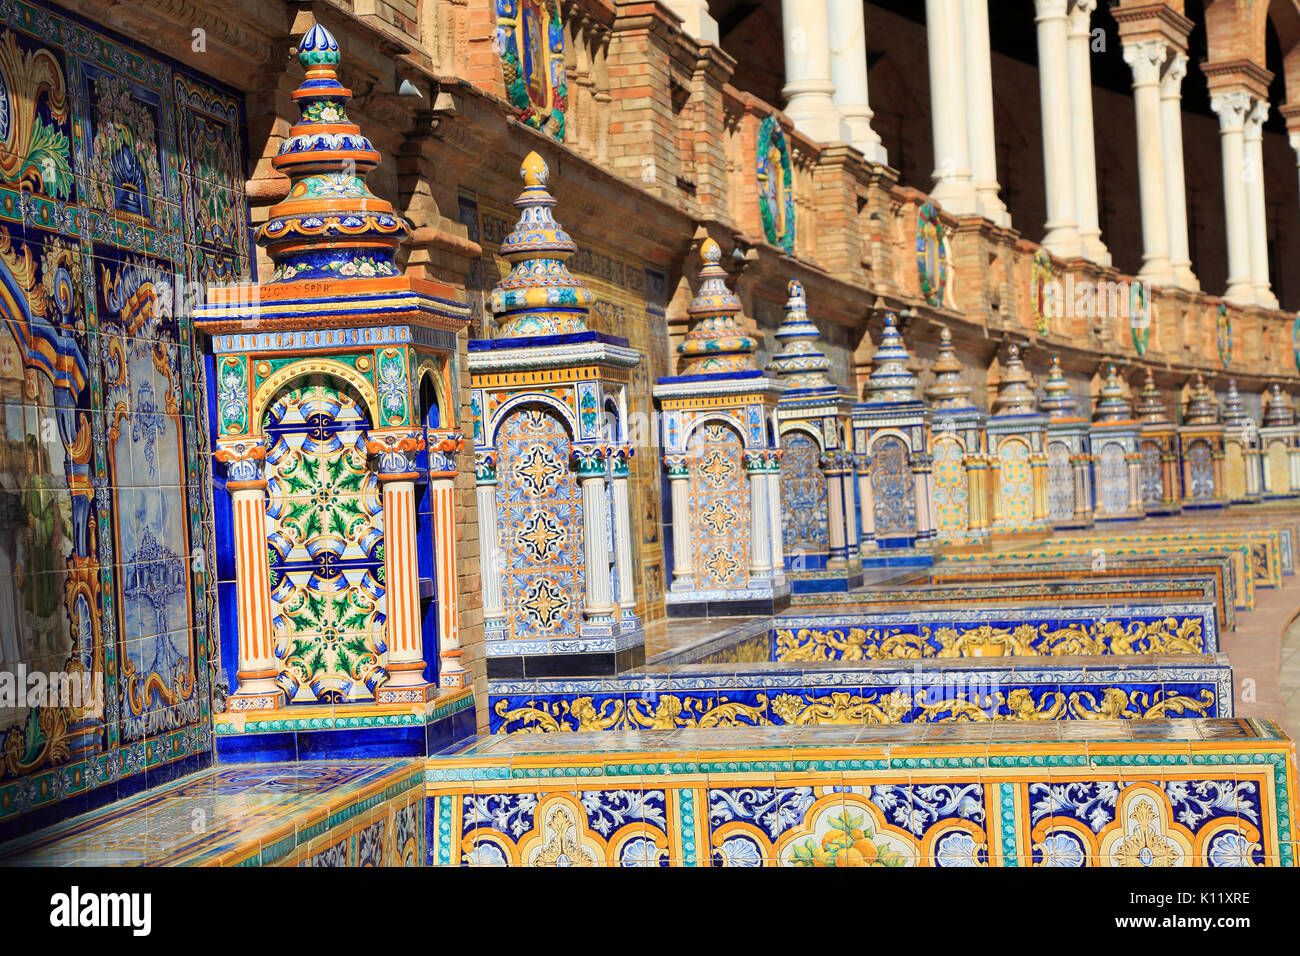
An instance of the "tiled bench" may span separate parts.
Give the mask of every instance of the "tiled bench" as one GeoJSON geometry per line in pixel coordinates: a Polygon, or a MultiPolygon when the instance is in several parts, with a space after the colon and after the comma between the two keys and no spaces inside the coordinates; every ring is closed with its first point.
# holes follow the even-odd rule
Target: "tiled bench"
{"type": "Polygon", "coordinates": [[[1219,719],[1139,722],[1104,721],[713,730],[687,729],[660,734],[630,733],[493,736],[481,738],[458,754],[426,759],[430,863],[435,865],[1038,866],[1293,866],[1297,855],[1292,815],[1297,797],[1294,745],[1269,720],[1219,719]]]}
{"type": "Polygon", "coordinates": [[[368,761],[244,765],[210,769],[28,836],[0,848],[0,865],[80,866],[143,865],[257,866],[262,865],[343,866],[420,865],[425,857],[424,767],[420,761],[368,761]]]}

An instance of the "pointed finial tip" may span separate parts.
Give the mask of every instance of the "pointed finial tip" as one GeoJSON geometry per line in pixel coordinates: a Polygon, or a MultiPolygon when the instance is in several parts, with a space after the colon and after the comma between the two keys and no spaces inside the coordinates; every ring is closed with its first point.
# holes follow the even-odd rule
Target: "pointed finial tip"
{"type": "Polygon", "coordinates": [[[791,279],[787,286],[787,293],[790,298],[804,298],[804,290],[800,281],[796,279],[791,279]]]}
{"type": "Polygon", "coordinates": [[[721,259],[721,249],[717,242],[710,237],[703,242],[700,249],[700,254],[702,261],[708,264],[717,264],[721,259]]]}
{"type": "Polygon", "coordinates": [[[940,329],[940,342],[946,345],[950,343],[952,338],[949,328],[945,326],[940,329]]]}
{"type": "Polygon", "coordinates": [[[897,317],[895,313],[891,311],[885,313],[884,322],[884,326],[887,328],[895,328],[897,324],[897,317]]]}
{"type": "Polygon", "coordinates": [[[545,186],[549,176],[549,170],[545,160],[534,150],[526,156],[521,166],[521,176],[526,186],[530,187],[545,186]]]}
{"type": "Polygon", "coordinates": [[[1053,354],[1051,358],[1051,365],[1055,367],[1059,367],[1060,363],[1059,354],[1053,354]]]}
{"type": "Polygon", "coordinates": [[[1108,377],[1115,377],[1116,371],[1114,364],[1109,364],[1108,366],[1107,373],[1108,377]]]}
{"type": "Polygon", "coordinates": [[[298,59],[305,68],[320,64],[336,64],[340,61],[339,47],[335,37],[322,24],[317,23],[303,36],[298,46],[298,59]]]}
{"type": "Polygon", "coordinates": [[[1019,357],[1020,351],[1019,346],[1013,342],[1008,349],[1008,355],[1010,359],[1015,359],[1019,357]]]}

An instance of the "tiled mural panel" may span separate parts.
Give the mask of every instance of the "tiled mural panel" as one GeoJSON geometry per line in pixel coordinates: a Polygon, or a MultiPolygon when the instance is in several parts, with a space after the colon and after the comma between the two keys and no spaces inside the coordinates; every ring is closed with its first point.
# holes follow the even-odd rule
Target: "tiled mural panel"
{"type": "Polygon", "coordinates": [[[1185,655],[1171,659],[1078,657],[1022,659],[1012,667],[994,660],[936,661],[900,673],[897,668],[878,664],[829,664],[820,668],[754,665],[684,665],[670,673],[596,679],[544,679],[536,681],[492,681],[489,685],[490,728],[493,733],[623,730],[667,730],[685,727],[729,727],[779,725],[818,726],[842,724],[943,723],[979,721],[1133,719],[1232,716],[1231,669],[1223,655],[1185,655]]]}
{"type": "Polygon", "coordinates": [[[146,50],[50,6],[11,1],[0,8],[0,468],[0,669],[60,674],[89,686],[90,695],[72,706],[0,709],[0,823],[33,810],[58,815],[61,801],[81,801],[104,785],[167,778],[167,765],[210,750],[209,643],[212,615],[207,566],[212,523],[204,401],[198,392],[199,366],[187,310],[196,283],[243,278],[249,270],[243,175],[242,101],[146,50]]]}
{"type": "Polygon", "coordinates": [[[815,439],[804,431],[791,431],[783,437],[781,468],[781,491],[784,553],[787,557],[799,555],[825,555],[829,547],[827,484],[820,462],[820,449],[815,439]]]}
{"type": "Polygon", "coordinates": [[[964,533],[968,523],[969,496],[964,458],[964,450],[958,440],[939,438],[934,441],[934,457],[933,472],[936,531],[941,538],[960,538],[964,533]]]}
{"type": "MultiPolygon", "coordinates": [[[[675,360],[670,354],[665,312],[668,299],[667,279],[662,272],[625,258],[575,228],[568,229],[580,249],[565,264],[598,297],[586,320],[591,330],[628,338],[630,346],[639,352],[642,360],[632,369],[629,393],[629,438],[638,451],[630,463],[631,481],[629,492],[632,527],[633,567],[637,569],[636,613],[645,622],[663,616],[664,551],[661,539],[661,465],[657,454],[645,453],[646,445],[655,441],[650,390],[657,378],[674,372],[675,360]]],[[[498,334],[492,318],[483,307],[484,293],[510,272],[510,266],[496,252],[518,218],[518,211],[495,203],[491,198],[463,192],[459,197],[459,217],[471,237],[483,247],[484,255],[473,263],[467,281],[467,296],[475,312],[470,335],[490,339],[498,334]]]]}
{"type": "Polygon", "coordinates": [[[750,519],[746,503],[745,472],[743,462],[744,439],[728,425],[709,423],[701,426],[691,435],[688,508],[690,527],[696,531],[692,542],[697,579],[701,589],[721,589],[744,588],[748,580],[750,549],[750,519]]]}
{"type": "Polygon", "coordinates": [[[551,738],[498,737],[457,757],[431,758],[426,766],[430,804],[429,862],[433,865],[726,866],[1149,866],[1293,866],[1296,850],[1290,817],[1296,796],[1294,746],[1268,721],[1222,719],[1134,724],[1083,722],[1072,724],[820,729],[817,742],[798,742],[783,728],[718,731],[675,730],[639,746],[626,735],[598,735],[583,747],[551,738]]]}

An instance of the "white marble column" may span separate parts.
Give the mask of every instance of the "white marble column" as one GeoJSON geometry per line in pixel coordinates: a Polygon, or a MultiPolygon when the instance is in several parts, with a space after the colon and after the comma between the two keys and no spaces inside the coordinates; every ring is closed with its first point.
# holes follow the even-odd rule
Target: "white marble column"
{"type": "Polygon", "coordinates": [[[1067,0],[1035,0],[1037,33],[1047,219],[1042,245],[1062,258],[1074,258],[1082,254],[1074,201],[1075,183],[1070,109],[1062,107],[1069,103],[1068,38],[1067,0]]]}
{"type": "Polygon", "coordinates": [[[766,473],[763,452],[745,454],[746,468],[749,480],[749,499],[751,526],[751,576],[757,578],[768,578],[772,572],[771,560],[772,550],[769,540],[770,528],[768,513],[768,494],[766,486],[766,473]]]}
{"type": "Polygon", "coordinates": [[[702,43],[720,45],[718,22],[710,15],[707,0],[664,0],[666,7],[683,19],[682,28],[689,36],[702,43]]]}
{"type": "Polygon", "coordinates": [[[874,114],[869,105],[867,63],[865,36],[864,7],[862,0],[826,0],[828,11],[828,24],[831,79],[834,87],[832,99],[848,132],[849,140],[869,161],[887,164],[887,153],[879,136],[870,125],[874,114]]]}
{"type": "Polygon", "coordinates": [[[1243,132],[1244,162],[1243,174],[1245,181],[1250,242],[1251,275],[1257,303],[1269,308],[1277,308],[1278,302],[1271,290],[1268,260],[1268,238],[1263,166],[1262,127],[1268,116],[1269,106],[1268,101],[1255,99],[1246,118],[1243,132]]]}
{"type": "Polygon", "coordinates": [[[826,0],[781,0],[786,82],[782,91],[786,101],[785,112],[800,131],[818,143],[845,141],[849,138],[832,98],[834,87],[831,77],[831,61],[826,0]]]}
{"type": "Polygon", "coordinates": [[[1168,222],[1165,182],[1165,163],[1162,140],[1161,117],[1161,74],[1170,49],[1164,40],[1149,39],[1124,44],[1124,59],[1130,65],[1133,75],[1133,88],[1136,122],[1140,204],[1143,241],[1143,264],[1137,275],[1148,282],[1167,285],[1172,279],[1170,264],[1168,222]]]}
{"type": "Polygon", "coordinates": [[[1186,74],[1188,58],[1181,50],[1172,50],[1161,79],[1161,130],[1171,273],[1174,284],[1182,288],[1194,290],[1199,289],[1199,283],[1192,271],[1190,258],[1181,112],[1181,86],[1186,74]]]}
{"type": "Polygon", "coordinates": [[[931,197],[955,215],[970,215],[978,212],[970,159],[965,86],[966,74],[960,0],[926,0],[926,22],[935,167],[933,173],[934,184],[931,197]]]}
{"type": "Polygon", "coordinates": [[[624,620],[635,620],[635,596],[631,536],[629,485],[630,474],[628,461],[632,456],[632,450],[628,445],[614,449],[612,455],[612,488],[615,550],[615,564],[618,587],[617,602],[624,620]]]}
{"type": "Polygon", "coordinates": [[[773,577],[778,583],[785,580],[785,573],[780,482],[780,451],[769,452],[769,463],[766,479],[766,484],[768,500],[769,540],[771,546],[773,577]]]}
{"type": "Polygon", "coordinates": [[[994,127],[994,108],[992,87],[991,56],[988,23],[988,0],[961,0],[961,36],[965,57],[965,87],[969,150],[973,185],[980,215],[999,225],[1010,226],[1010,216],[999,194],[994,127]]]}
{"type": "Polygon", "coordinates": [[[1211,106],[1220,119],[1220,140],[1224,186],[1225,219],[1228,261],[1228,278],[1224,298],[1234,304],[1253,305],[1256,299],[1251,262],[1251,244],[1246,185],[1244,181],[1245,160],[1244,131],[1247,117],[1253,105],[1251,96],[1243,90],[1212,95],[1211,106]]]}
{"type": "Polygon", "coordinates": [[[670,479],[673,543],[673,576],[672,587],[679,590],[693,588],[695,584],[693,562],[692,535],[689,512],[689,471],[686,456],[665,456],[665,465],[670,479]]]}
{"type": "Polygon", "coordinates": [[[489,628],[503,625],[506,617],[503,603],[500,572],[496,492],[497,488],[496,459],[494,454],[480,452],[475,455],[476,477],[476,495],[480,548],[480,568],[484,625],[489,628]]]}
{"type": "Polygon", "coordinates": [[[1071,137],[1073,148],[1076,214],[1082,254],[1089,260],[1104,265],[1110,265],[1111,257],[1102,241],[1099,223],[1091,71],[1091,16],[1096,7],[1096,0],[1072,0],[1068,17],[1068,66],[1071,137]]]}

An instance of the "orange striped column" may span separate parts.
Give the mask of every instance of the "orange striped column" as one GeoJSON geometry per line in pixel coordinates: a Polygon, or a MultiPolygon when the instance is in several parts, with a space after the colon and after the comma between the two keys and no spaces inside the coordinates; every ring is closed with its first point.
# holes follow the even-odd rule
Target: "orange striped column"
{"type": "Polygon", "coordinates": [[[219,442],[214,457],[227,465],[229,478],[225,486],[232,499],[235,554],[239,659],[237,673],[238,686],[227,702],[228,711],[273,710],[285,705],[284,692],[276,682],[279,670],[274,652],[275,644],[272,622],[266,526],[266,481],[261,475],[261,461],[265,458],[266,442],[265,438],[243,438],[219,442]]]}
{"type": "Polygon", "coordinates": [[[418,520],[415,482],[419,476],[411,457],[425,444],[421,434],[407,429],[375,429],[367,435],[367,448],[378,457],[378,478],[382,486],[385,542],[386,646],[385,668],[389,677],[376,691],[376,703],[421,703],[428,699],[431,686],[425,679],[416,536],[418,520]]]}
{"type": "Polygon", "coordinates": [[[430,474],[435,553],[435,571],[437,591],[439,598],[439,686],[445,688],[460,688],[469,686],[472,681],[470,673],[463,665],[459,634],[458,569],[454,504],[456,469],[456,454],[463,449],[464,436],[457,431],[438,435],[438,440],[430,444],[430,474]]]}

